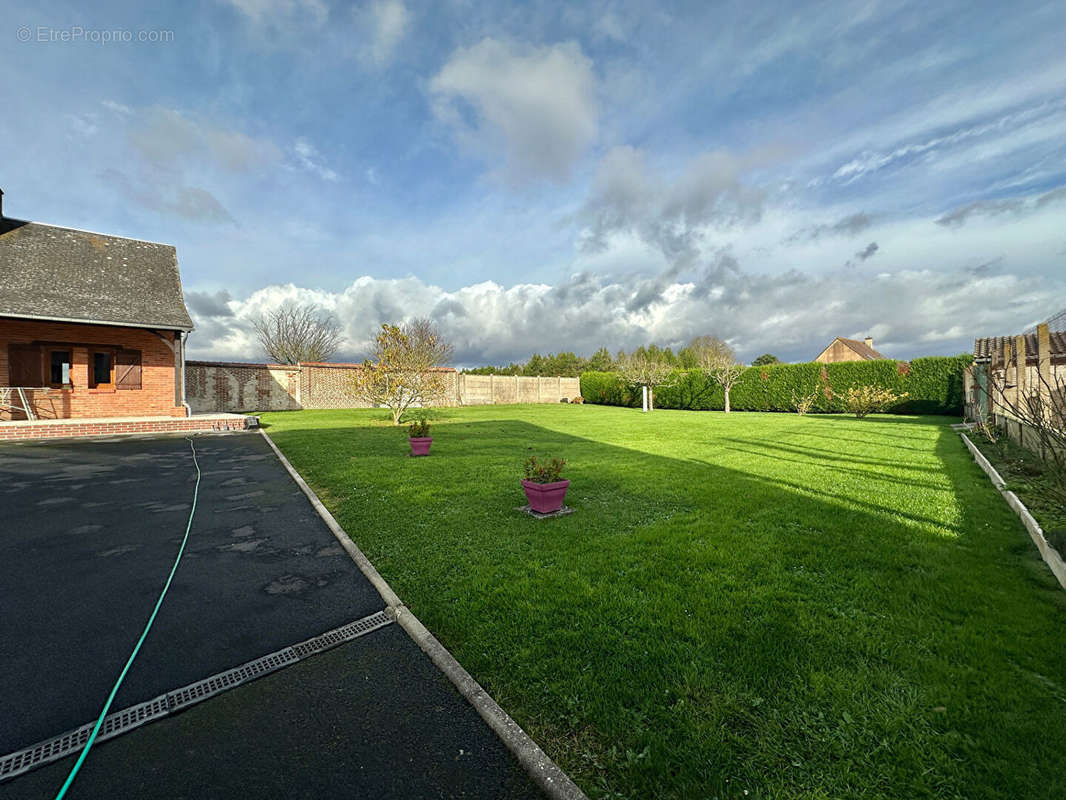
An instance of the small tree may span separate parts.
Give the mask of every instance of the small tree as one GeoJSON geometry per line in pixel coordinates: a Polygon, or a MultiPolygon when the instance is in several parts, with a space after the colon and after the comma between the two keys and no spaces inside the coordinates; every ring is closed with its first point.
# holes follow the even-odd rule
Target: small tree
{"type": "Polygon", "coordinates": [[[352,380],[352,392],[359,398],[375,406],[385,406],[392,412],[393,424],[398,426],[404,413],[411,407],[426,407],[442,401],[448,388],[447,373],[439,368],[450,361],[453,349],[428,319],[420,319],[400,326],[384,324],[375,341],[373,360],[365,361],[352,380]]]}
{"type": "Polygon", "coordinates": [[[781,363],[779,358],[772,354],[766,353],[754,359],[751,364],[753,366],[764,366],[781,363]]]}
{"type": "Polygon", "coordinates": [[[288,304],[253,318],[252,322],[260,345],[272,360],[278,363],[291,364],[306,362],[326,361],[336,352],[342,340],[340,326],[336,319],[310,305],[288,304]]]}
{"type": "Polygon", "coordinates": [[[653,410],[654,404],[654,392],[655,388],[669,384],[673,367],[655,354],[651,354],[642,347],[630,354],[620,357],[618,364],[619,371],[625,380],[632,386],[638,386],[647,387],[649,394],[648,410],[653,410]]]}
{"type": "Polygon", "coordinates": [[[791,396],[793,409],[800,415],[804,415],[810,412],[813,408],[817,400],[818,389],[809,394],[797,393],[794,389],[791,396]]]}
{"type": "Polygon", "coordinates": [[[873,386],[850,387],[845,393],[844,397],[845,407],[858,418],[863,418],[872,412],[881,412],[907,396],[906,392],[898,395],[889,389],[873,386]]]}
{"type": "Polygon", "coordinates": [[[713,336],[703,336],[693,339],[687,349],[697,366],[706,372],[724,388],[724,412],[731,413],[730,392],[747,368],[738,362],[732,349],[725,341],[713,336]]]}

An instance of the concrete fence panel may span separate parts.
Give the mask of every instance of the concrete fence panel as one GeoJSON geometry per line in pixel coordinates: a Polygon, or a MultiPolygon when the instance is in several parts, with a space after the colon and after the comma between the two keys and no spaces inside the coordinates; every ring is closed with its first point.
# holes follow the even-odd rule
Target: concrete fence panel
{"type": "MultiPolygon", "coordinates": [[[[355,398],[351,385],[354,372],[362,367],[357,364],[312,363],[287,365],[223,362],[188,361],[186,365],[186,385],[187,401],[195,413],[354,408],[368,407],[367,403],[355,398]]],[[[580,395],[579,378],[541,377],[460,374],[450,369],[443,369],[446,385],[444,395],[436,405],[499,405],[519,403],[557,403],[563,398],[572,399],[580,395]]]]}
{"type": "Polygon", "coordinates": [[[493,404],[494,400],[493,386],[495,376],[471,375],[463,374],[458,376],[459,380],[459,405],[486,405],[493,404]]]}

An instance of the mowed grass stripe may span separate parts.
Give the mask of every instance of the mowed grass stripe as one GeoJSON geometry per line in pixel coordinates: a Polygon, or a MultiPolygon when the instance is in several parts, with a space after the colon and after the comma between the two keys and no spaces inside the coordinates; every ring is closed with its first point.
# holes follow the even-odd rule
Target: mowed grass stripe
{"type": "Polygon", "coordinates": [[[270,434],[404,600],[515,719],[594,797],[1066,797],[1066,636],[1066,599],[1020,527],[943,418],[814,416],[666,411],[547,405],[448,409],[433,412],[433,454],[427,459],[408,459],[405,429],[392,428],[381,411],[307,411],[263,415],[270,434]],[[575,515],[539,522],[512,510],[525,501],[518,484],[522,461],[533,453],[565,457],[575,515]]]}

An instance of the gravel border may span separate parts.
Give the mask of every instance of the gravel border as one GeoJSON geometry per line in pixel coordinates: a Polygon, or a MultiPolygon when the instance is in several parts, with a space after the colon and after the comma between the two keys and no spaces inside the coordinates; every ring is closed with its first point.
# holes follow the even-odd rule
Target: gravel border
{"type": "Polygon", "coordinates": [[[513,754],[538,786],[553,800],[588,800],[587,796],[543,751],[529,735],[507,714],[403,603],[392,589],[282,453],[263,428],[258,428],[260,433],[342,546],[386,602],[386,613],[393,618],[451,681],[513,754]]]}
{"type": "Polygon", "coordinates": [[[1066,589],[1066,563],[1056,549],[1048,543],[1041,528],[1024,504],[1015,493],[1005,488],[1005,482],[989,461],[965,433],[960,432],[961,438],[978,464],[986,473],[995,487],[1005,499],[1008,504],[1021,520],[1037,547],[1042,558],[1049,567],[1063,589],[1066,589]]]}

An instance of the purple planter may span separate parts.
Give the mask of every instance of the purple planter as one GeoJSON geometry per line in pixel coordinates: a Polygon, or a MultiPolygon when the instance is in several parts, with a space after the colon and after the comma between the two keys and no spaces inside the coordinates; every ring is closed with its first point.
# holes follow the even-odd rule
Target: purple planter
{"type": "Polygon", "coordinates": [[[409,441],[411,449],[411,456],[428,456],[430,451],[431,444],[433,440],[432,437],[409,437],[409,441]]]}
{"type": "Polygon", "coordinates": [[[521,484],[532,510],[539,513],[552,513],[558,511],[562,506],[570,481],[564,480],[546,484],[536,483],[523,478],[521,484]]]}

